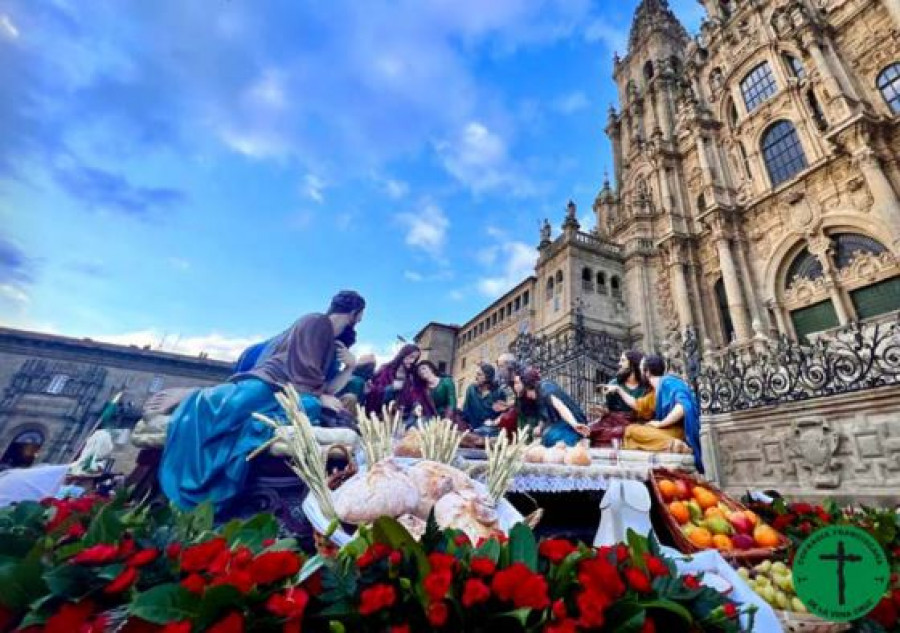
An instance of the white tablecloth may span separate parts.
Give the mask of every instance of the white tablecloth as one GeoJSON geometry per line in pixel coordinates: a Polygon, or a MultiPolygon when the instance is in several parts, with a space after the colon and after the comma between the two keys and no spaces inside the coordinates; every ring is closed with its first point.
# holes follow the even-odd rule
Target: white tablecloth
{"type": "MultiPolygon", "coordinates": [[[[590,466],[578,467],[547,464],[525,464],[520,472],[513,479],[509,487],[509,492],[536,492],[563,493],[577,491],[588,491],[607,490],[610,480],[619,479],[646,481],[649,476],[649,467],[645,464],[622,464],[618,466],[594,463],[590,466]]],[[[485,481],[487,472],[486,462],[466,462],[464,468],[469,475],[478,481],[485,481]]]]}

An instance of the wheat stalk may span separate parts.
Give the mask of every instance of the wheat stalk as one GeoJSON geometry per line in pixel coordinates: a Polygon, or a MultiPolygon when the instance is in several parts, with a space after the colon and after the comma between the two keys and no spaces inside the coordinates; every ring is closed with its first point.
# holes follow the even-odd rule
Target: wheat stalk
{"type": "Polygon", "coordinates": [[[427,423],[420,420],[417,425],[419,430],[422,444],[422,453],[423,459],[449,464],[453,461],[462,438],[463,434],[450,419],[434,419],[427,423]]]}
{"type": "Polygon", "coordinates": [[[384,417],[380,418],[373,413],[367,416],[363,410],[358,411],[357,419],[361,442],[369,468],[376,463],[391,456],[393,452],[393,439],[399,432],[402,423],[399,412],[393,412],[384,406],[381,413],[384,417]]]}
{"type": "MultiPolygon", "coordinates": [[[[338,518],[332,502],[331,492],[327,485],[326,460],[316,439],[310,421],[299,403],[299,395],[290,383],[282,392],[276,392],[275,397],[283,409],[294,432],[287,434],[278,434],[247,456],[248,461],[258,455],[276,441],[282,441],[287,445],[290,467],[303,480],[317,500],[325,516],[332,520],[338,518]]],[[[277,431],[284,426],[268,416],[254,412],[252,416],[277,431]]]]}
{"type": "Polygon", "coordinates": [[[524,462],[524,455],[530,445],[527,431],[520,431],[512,441],[504,428],[500,433],[496,441],[486,443],[485,448],[487,456],[487,474],[486,481],[489,494],[495,501],[499,501],[505,494],[513,477],[518,473],[524,462]]]}

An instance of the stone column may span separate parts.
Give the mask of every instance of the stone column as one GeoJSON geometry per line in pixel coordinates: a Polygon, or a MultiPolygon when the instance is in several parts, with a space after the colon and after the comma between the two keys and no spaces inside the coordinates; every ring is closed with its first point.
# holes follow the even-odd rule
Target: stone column
{"type": "Polygon", "coordinates": [[[673,206],[672,201],[667,170],[664,163],[661,161],[658,169],[660,188],[660,195],[663,209],[666,210],[671,211],[673,206]]]}
{"type": "MultiPolygon", "coordinates": [[[[696,144],[701,170],[703,177],[704,185],[708,186],[712,184],[714,179],[705,145],[703,134],[698,134],[696,144]]],[[[710,203],[713,201],[708,201],[706,202],[710,203]]]]}
{"type": "Polygon", "coordinates": [[[894,23],[895,29],[896,30],[900,29],[900,0],[884,0],[884,3],[894,23]]]}
{"type": "Polygon", "coordinates": [[[900,201],[891,183],[886,176],[877,156],[871,148],[865,147],[853,156],[853,160],[862,173],[874,199],[874,207],[881,216],[890,231],[893,245],[895,252],[900,252],[900,201]]]}
{"type": "Polygon", "coordinates": [[[838,81],[831,66],[825,56],[816,37],[812,36],[807,39],[806,44],[809,51],[817,68],[821,74],[827,91],[831,96],[831,104],[835,104],[838,109],[838,120],[845,118],[851,114],[851,108],[844,90],[838,81]]]}
{"type": "Polygon", "coordinates": [[[684,265],[680,253],[672,253],[670,261],[669,274],[672,287],[673,298],[679,319],[679,327],[681,332],[689,325],[693,325],[691,306],[684,265]]]}
{"type": "Polygon", "coordinates": [[[663,120],[665,127],[664,134],[667,139],[674,139],[675,135],[675,124],[674,115],[675,107],[672,96],[672,81],[668,78],[663,78],[662,89],[664,97],[662,105],[663,113],[663,120]]]}
{"type": "Polygon", "coordinates": [[[729,240],[727,236],[720,232],[715,239],[730,316],[735,329],[735,334],[738,342],[747,340],[751,336],[750,324],[748,323],[747,312],[729,240]]]}
{"type": "Polygon", "coordinates": [[[768,316],[763,318],[757,298],[755,287],[755,283],[752,269],[749,264],[745,246],[745,241],[741,240],[735,242],[737,251],[740,273],[745,282],[743,286],[747,289],[748,299],[750,303],[750,312],[752,321],[758,323],[762,327],[768,326],[768,316]]]}

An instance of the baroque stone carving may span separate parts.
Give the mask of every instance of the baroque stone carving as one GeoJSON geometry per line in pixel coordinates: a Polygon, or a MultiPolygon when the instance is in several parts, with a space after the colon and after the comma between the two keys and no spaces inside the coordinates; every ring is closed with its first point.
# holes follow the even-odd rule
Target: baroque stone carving
{"type": "Polygon", "coordinates": [[[794,421],[784,441],[790,456],[794,457],[801,468],[809,473],[814,487],[822,489],[832,489],[840,486],[842,464],[833,459],[841,443],[841,434],[833,430],[824,419],[808,419],[794,421]]]}

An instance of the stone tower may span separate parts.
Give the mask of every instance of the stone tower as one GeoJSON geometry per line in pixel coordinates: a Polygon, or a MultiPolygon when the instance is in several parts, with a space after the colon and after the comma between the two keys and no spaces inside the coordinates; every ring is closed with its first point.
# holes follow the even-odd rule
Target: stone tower
{"type": "Polygon", "coordinates": [[[629,311],[642,348],[651,349],[670,331],[694,325],[709,345],[741,344],[778,332],[799,338],[833,327],[900,309],[900,42],[900,0],[702,0],[708,14],[697,37],[691,40],[664,0],[641,0],[632,25],[627,54],[614,62],[621,111],[610,108],[607,129],[614,150],[615,188],[605,182],[594,203],[599,236],[622,247],[629,311]]]}
{"type": "Polygon", "coordinates": [[[550,336],[572,327],[577,319],[582,319],[586,330],[608,333],[615,337],[624,339],[628,333],[628,316],[624,299],[624,273],[618,247],[597,235],[581,231],[575,203],[571,201],[567,205],[560,236],[551,240],[551,228],[547,220],[542,228],[538,259],[535,269],[535,304],[537,331],[550,336]]]}

